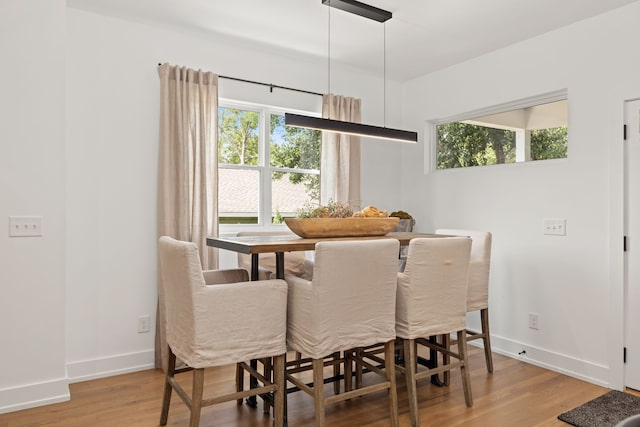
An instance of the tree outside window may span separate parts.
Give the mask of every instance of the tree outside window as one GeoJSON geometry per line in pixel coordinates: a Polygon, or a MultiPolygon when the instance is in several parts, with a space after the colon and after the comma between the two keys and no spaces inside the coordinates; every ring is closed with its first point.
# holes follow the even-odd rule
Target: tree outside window
{"type": "Polygon", "coordinates": [[[568,149],[567,100],[554,101],[492,114],[476,115],[467,119],[443,123],[436,126],[436,169],[460,168],[538,160],[566,158],[568,149]]]}
{"type": "Polygon", "coordinates": [[[257,106],[253,109],[245,107],[220,106],[219,111],[219,140],[218,147],[219,169],[219,215],[221,224],[267,224],[281,222],[284,217],[295,215],[295,210],[307,203],[317,203],[319,199],[319,177],[321,132],[284,126],[284,112],[257,106]]]}

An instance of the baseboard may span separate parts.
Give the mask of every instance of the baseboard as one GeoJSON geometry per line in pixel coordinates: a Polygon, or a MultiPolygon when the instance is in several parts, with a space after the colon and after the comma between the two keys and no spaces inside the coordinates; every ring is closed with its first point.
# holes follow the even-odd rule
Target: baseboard
{"type": "Polygon", "coordinates": [[[111,356],[102,358],[70,362],[67,363],[67,372],[70,384],[72,383],[117,375],[151,369],[155,368],[155,354],[154,350],[145,351],[111,356]]]}
{"type": "MultiPolygon", "coordinates": [[[[570,356],[550,351],[491,334],[491,346],[493,352],[544,368],[559,373],[594,384],[611,389],[610,382],[606,379],[610,377],[610,370],[608,366],[603,365],[580,359],[570,356]]],[[[469,342],[469,345],[474,345],[482,347],[480,340],[469,342]]]]}
{"type": "Polygon", "coordinates": [[[65,378],[34,384],[22,385],[16,387],[0,389],[0,414],[62,402],[70,400],[69,386],[69,381],[65,378]]]}

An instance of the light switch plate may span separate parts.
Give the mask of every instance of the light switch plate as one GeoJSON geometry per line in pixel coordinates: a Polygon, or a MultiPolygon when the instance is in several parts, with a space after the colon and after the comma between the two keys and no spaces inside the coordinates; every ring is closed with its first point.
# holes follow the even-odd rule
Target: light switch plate
{"type": "Polygon", "coordinates": [[[43,220],[43,216],[9,216],[9,237],[27,237],[42,236],[43,232],[42,228],[43,220]]]}
{"type": "Polygon", "coordinates": [[[544,235],[551,235],[566,236],[566,219],[544,219],[544,235]]]}

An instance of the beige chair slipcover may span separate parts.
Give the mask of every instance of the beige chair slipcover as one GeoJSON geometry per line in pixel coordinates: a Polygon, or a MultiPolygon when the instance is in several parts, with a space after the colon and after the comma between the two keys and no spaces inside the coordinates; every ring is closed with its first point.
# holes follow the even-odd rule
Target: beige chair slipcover
{"type": "Polygon", "coordinates": [[[411,424],[415,426],[419,425],[416,386],[417,380],[442,372],[448,372],[452,369],[459,367],[461,371],[466,404],[472,407],[472,401],[469,374],[467,367],[466,341],[459,338],[465,335],[467,279],[471,243],[470,239],[461,237],[449,238],[417,238],[410,241],[405,273],[398,273],[398,282],[396,312],[396,336],[403,340],[404,364],[398,367],[406,375],[411,424]],[[442,366],[417,372],[416,367],[416,343],[422,344],[444,355],[442,366]],[[449,333],[458,333],[458,353],[451,352],[447,341],[449,333]],[[444,344],[440,345],[430,342],[428,337],[443,335],[444,344]],[[451,363],[450,356],[459,360],[455,363],[451,363]]]}
{"type": "Polygon", "coordinates": [[[287,347],[312,359],[314,375],[313,388],[307,386],[287,369],[287,379],[315,398],[316,426],[324,426],[324,406],[374,391],[388,390],[392,426],[397,426],[398,421],[394,363],[387,365],[384,372],[385,383],[365,387],[329,397],[323,396],[323,358],[338,352],[385,342],[386,356],[393,360],[393,346],[395,338],[395,304],[397,264],[399,245],[397,240],[376,239],[363,241],[341,241],[321,242],[316,245],[315,262],[312,281],[308,281],[296,276],[285,276],[289,286],[287,329],[287,347]]]}
{"type": "MultiPolygon", "coordinates": [[[[171,392],[174,387],[183,399],[187,396],[174,378],[176,356],[194,371],[194,386],[193,393],[187,404],[191,409],[191,426],[198,426],[202,400],[203,368],[240,363],[252,359],[274,357],[274,383],[268,382],[262,387],[242,392],[243,384],[237,384],[239,393],[233,393],[209,400],[209,404],[238,399],[251,395],[274,392],[276,425],[282,425],[284,414],[284,356],[285,352],[287,285],[283,280],[249,282],[247,272],[239,269],[226,271],[202,271],[197,247],[194,243],[175,240],[166,236],[159,238],[159,259],[166,302],[167,341],[169,349],[169,360],[161,420],[161,426],[167,422],[171,392]]],[[[250,367],[244,364],[243,368],[253,373],[250,367]]]]}
{"type": "MultiPolygon", "coordinates": [[[[288,252],[285,257],[285,275],[289,274],[301,277],[310,281],[313,273],[313,261],[306,259],[306,251],[296,251],[294,252],[288,252]]],[[[265,280],[275,278],[276,266],[276,258],[274,253],[264,253],[259,255],[259,280],[265,280]]],[[[237,237],[258,236],[291,236],[291,238],[299,237],[293,233],[286,231],[247,231],[237,233],[237,237]]],[[[250,275],[251,269],[251,255],[238,253],[238,267],[247,270],[250,275]]]]}
{"type": "Polygon", "coordinates": [[[490,339],[489,318],[489,278],[492,240],[492,236],[490,232],[472,230],[456,229],[438,229],[435,233],[442,234],[460,236],[467,236],[472,239],[472,243],[468,282],[467,301],[467,312],[472,312],[480,310],[481,322],[481,332],[467,331],[467,341],[482,339],[485,353],[485,359],[488,372],[493,372],[492,356],[490,339]]]}

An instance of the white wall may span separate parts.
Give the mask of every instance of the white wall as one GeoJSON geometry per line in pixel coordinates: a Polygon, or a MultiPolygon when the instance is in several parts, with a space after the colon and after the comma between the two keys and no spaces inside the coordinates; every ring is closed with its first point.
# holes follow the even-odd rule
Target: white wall
{"type": "Polygon", "coordinates": [[[0,219],[4,225],[0,237],[0,285],[3,293],[0,299],[0,413],[23,408],[27,404],[44,404],[69,399],[65,367],[65,163],[64,128],[65,116],[64,101],[65,79],[65,0],[7,0],[0,2],[0,141],[0,219]],[[8,219],[10,215],[43,216],[43,237],[8,238],[8,219]]]}
{"type": "Polygon", "coordinates": [[[403,88],[406,126],[423,127],[427,121],[567,88],[569,104],[569,153],[567,159],[424,173],[424,145],[403,148],[403,203],[417,218],[416,228],[426,232],[443,226],[487,230],[494,233],[490,297],[491,328],[494,349],[516,357],[518,352],[526,350],[525,360],[565,372],[613,388],[621,388],[623,383],[622,349],[623,345],[622,220],[623,216],[622,145],[623,101],[640,96],[640,56],[634,54],[640,34],[635,18],[640,16],[640,2],[509,47],[407,83],[403,88]],[[567,237],[543,236],[543,218],[567,218],[567,237]],[[536,331],[528,328],[528,312],[539,313],[540,329],[536,331]]]}
{"type": "MultiPolygon", "coordinates": [[[[137,316],[143,314],[155,315],[156,276],[155,191],[159,92],[156,63],[168,62],[230,75],[324,92],[326,59],[305,58],[241,44],[215,35],[151,26],[65,8],[62,0],[11,0],[1,3],[0,24],[3,68],[0,132],[3,148],[0,166],[2,192],[1,215],[44,215],[45,237],[29,239],[1,238],[3,297],[0,301],[0,331],[3,338],[2,366],[11,366],[0,374],[0,412],[68,398],[67,382],[150,367],[153,360],[153,334],[136,334],[137,316]]],[[[632,42],[640,35],[632,17],[640,16],[640,3],[433,74],[403,85],[401,109],[398,85],[388,81],[388,115],[387,126],[421,129],[426,121],[563,88],[569,88],[570,158],[563,160],[423,174],[423,146],[363,142],[363,203],[408,211],[416,215],[418,231],[448,226],[488,229],[494,233],[491,316],[495,348],[510,355],[526,348],[529,360],[619,389],[622,383],[621,349],[622,345],[622,156],[621,133],[623,100],[640,96],[639,61],[632,42]],[[542,236],[542,218],[567,217],[567,237],[542,236]],[[540,331],[527,329],[527,312],[540,314],[540,331]]],[[[382,122],[381,78],[337,66],[332,71],[332,91],[363,98],[363,122],[375,124],[382,122]]],[[[268,96],[257,87],[248,88],[222,82],[220,96],[303,108],[316,101],[281,93],[268,96]]]]}
{"type": "MultiPolygon", "coordinates": [[[[265,48],[211,34],[176,28],[162,28],[66,8],[64,0],[7,0],[0,5],[0,44],[3,64],[0,82],[0,133],[3,147],[0,165],[2,195],[0,215],[44,215],[44,238],[0,238],[0,247],[3,296],[0,300],[0,335],[2,339],[0,386],[0,413],[69,399],[67,383],[153,367],[156,291],[156,174],[159,106],[158,62],[167,62],[238,77],[320,92],[326,91],[326,58],[307,58],[282,52],[268,52],[265,48]],[[150,315],[153,329],[147,334],[137,334],[138,315],[150,315]]],[[[398,169],[401,154],[397,146],[363,140],[363,202],[390,208],[398,207],[400,175],[381,174],[389,168],[398,169]]],[[[332,92],[363,98],[363,122],[382,124],[382,76],[365,74],[332,63],[332,92]]],[[[320,109],[320,98],[235,83],[223,80],[220,84],[220,97],[312,111],[320,109]]],[[[387,125],[392,126],[400,119],[400,91],[398,83],[388,82],[387,125]]]]}
{"type": "MultiPolygon", "coordinates": [[[[320,92],[326,89],[326,58],[315,59],[270,52],[215,35],[175,28],[162,28],[68,8],[67,134],[68,163],[67,168],[68,271],[67,294],[67,360],[70,379],[76,380],[152,367],[153,358],[156,293],[156,193],[159,98],[158,62],[167,62],[215,72],[221,74],[320,92]],[[145,314],[152,318],[152,331],[148,334],[137,334],[137,317],[145,314]]],[[[400,181],[400,175],[381,174],[387,167],[397,170],[401,154],[397,145],[363,141],[363,201],[391,208],[399,203],[400,195],[396,190],[400,181]]],[[[382,120],[381,76],[362,75],[355,70],[337,67],[332,70],[332,90],[337,93],[363,98],[363,121],[382,120]]],[[[269,88],[220,80],[220,97],[319,112],[321,98],[276,89],[270,94],[269,88]]],[[[389,101],[399,106],[399,95],[389,101]]]]}

